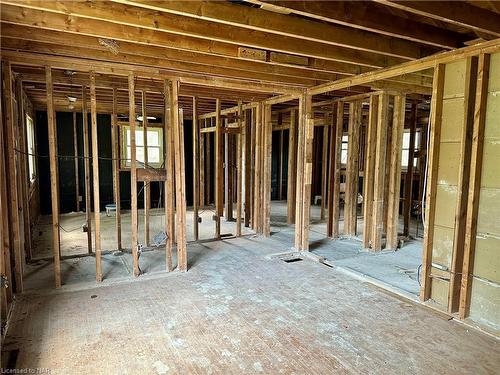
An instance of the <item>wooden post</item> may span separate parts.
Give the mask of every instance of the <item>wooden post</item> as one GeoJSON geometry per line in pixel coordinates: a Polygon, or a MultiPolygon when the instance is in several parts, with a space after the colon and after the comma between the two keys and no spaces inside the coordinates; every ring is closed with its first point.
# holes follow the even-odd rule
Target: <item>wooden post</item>
{"type": "Polygon", "coordinates": [[[22,82],[19,78],[16,82],[16,92],[18,108],[18,115],[20,134],[20,145],[21,153],[19,154],[20,166],[20,184],[22,195],[22,201],[21,201],[23,213],[24,251],[27,259],[32,259],[31,229],[30,226],[30,206],[29,201],[30,181],[30,177],[28,177],[28,152],[24,104],[24,98],[22,86],[22,82]]]}
{"type": "Polygon", "coordinates": [[[196,242],[199,238],[198,215],[200,192],[200,160],[199,156],[200,152],[199,139],[200,135],[199,128],[197,110],[197,98],[193,96],[193,113],[192,117],[193,145],[193,213],[193,220],[194,238],[196,242]]]}
{"type": "Polygon", "coordinates": [[[283,129],[279,130],[279,141],[278,162],[278,200],[280,201],[282,200],[283,182],[283,129]]]}
{"type": "MultiPolygon", "coordinates": [[[[144,246],[149,246],[150,242],[150,211],[151,193],[150,182],[145,181],[143,186],[144,202],[144,246]]],[[[143,168],[148,170],[148,143],[147,139],[148,127],[147,108],[146,97],[146,92],[142,90],[142,98],[141,102],[142,106],[142,111],[143,122],[142,120],[143,128],[143,141],[144,159],[144,163],[143,168]]]]}
{"type": "MultiPolygon", "coordinates": [[[[206,188],[206,204],[209,205],[212,203],[212,189],[214,185],[212,177],[212,156],[211,149],[214,142],[212,139],[216,137],[212,137],[211,133],[207,133],[206,136],[206,180],[207,182],[205,186],[206,188]]],[[[212,124],[212,118],[208,119],[210,127],[212,124]]]]}
{"type": "Polygon", "coordinates": [[[301,240],[302,244],[301,249],[303,251],[309,251],[309,238],[310,216],[311,197],[312,179],[313,153],[314,121],[312,107],[312,95],[305,94],[303,99],[304,101],[304,111],[303,115],[304,119],[304,171],[302,207],[302,236],[301,240]]]}
{"type": "Polygon", "coordinates": [[[481,186],[482,166],[486,113],[488,96],[488,87],[490,63],[490,54],[479,54],[478,71],[472,142],[471,160],[470,164],[471,166],[469,179],[470,183],[468,197],[468,202],[466,226],[464,246],[464,253],[460,295],[459,314],[460,319],[464,319],[469,315],[476,243],[478,212],[481,186]]]}
{"type": "Polygon", "coordinates": [[[251,108],[251,122],[250,127],[251,131],[250,138],[250,153],[252,157],[250,162],[251,168],[251,181],[250,208],[250,218],[251,228],[256,231],[255,206],[256,198],[255,194],[256,182],[256,170],[255,172],[256,164],[256,146],[257,140],[256,136],[257,128],[256,124],[257,114],[257,107],[251,108]]]}
{"type": "Polygon", "coordinates": [[[360,100],[355,102],[349,103],[349,123],[348,127],[349,141],[347,161],[345,198],[344,215],[344,231],[347,236],[356,236],[357,212],[358,180],[359,180],[359,154],[360,142],[361,116],[361,104],[360,100]]]}
{"type": "Polygon", "coordinates": [[[334,179],[335,175],[336,136],[337,132],[337,127],[335,126],[336,120],[336,110],[338,103],[332,103],[332,113],[329,118],[331,122],[329,122],[330,129],[329,140],[329,144],[330,144],[328,156],[329,161],[327,181],[328,182],[327,195],[327,210],[328,214],[327,219],[327,237],[333,237],[333,222],[334,200],[333,196],[335,181],[334,179]]]}
{"type": "Polygon", "coordinates": [[[373,211],[372,215],[373,219],[373,224],[371,232],[372,236],[372,250],[377,251],[381,250],[382,246],[382,237],[384,213],[384,208],[385,167],[387,140],[388,109],[389,103],[389,97],[387,93],[384,92],[379,95],[378,104],[377,123],[376,142],[374,180],[373,205],[373,211]]]}
{"type": "MultiPolygon", "coordinates": [[[[57,153],[58,155],[57,138],[57,130],[54,107],[53,96],[53,85],[51,68],[47,66],[45,67],[46,77],[47,105],[48,133],[49,141],[50,174],[51,186],[52,220],[53,244],[55,287],[60,289],[61,285],[60,242],[59,209],[59,187],[58,164],[57,153]]],[[[8,86],[6,87],[7,94],[9,93],[8,86]]]]}
{"type": "Polygon", "coordinates": [[[434,69],[433,88],[431,104],[431,111],[429,139],[428,157],[427,170],[427,183],[425,209],[424,238],[421,279],[420,300],[425,301],[430,298],[431,286],[430,272],[431,271],[433,242],[435,211],[435,202],[437,186],[439,150],[441,130],[445,68],[445,64],[438,64],[434,69]]]}
{"type": "MultiPolygon", "coordinates": [[[[12,84],[13,76],[10,62],[4,60],[3,65],[3,75],[4,85],[3,95],[5,95],[5,101],[6,105],[5,112],[5,124],[6,164],[8,173],[7,180],[7,185],[9,189],[9,196],[8,203],[10,206],[10,214],[8,219],[10,224],[12,240],[11,247],[14,253],[16,291],[20,293],[23,291],[23,252],[21,246],[21,240],[20,221],[19,206],[20,200],[18,186],[18,174],[20,173],[17,161],[19,158],[16,148],[17,141],[16,138],[16,125],[14,122],[14,97],[12,84]]],[[[60,287],[60,279],[58,285],[57,274],[56,276],[56,287],[60,287]]],[[[58,218],[56,213],[57,226],[58,224],[58,218]]]]}
{"type": "Polygon", "coordinates": [[[95,245],[96,273],[96,282],[102,282],[101,257],[101,244],[100,221],[100,205],[99,182],[99,165],[98,142],[97,111],[96,95],[95,76],[94,72],[90,71],[90,85],[91,107],[91,119],[92,141],[92,155],[93,177],[94,212],[95,230],[95,245]]]}
{"type": "MultiPolygon", "coordinates": [[[[5,146],[4,137],[4,130],[3,113],[2,109],[3,105],[3,100],[0,99],[0,272],[2,277],[10,284],[12,284],[12,276],[10,252],[11,245],[9,237],[10,228],[10,224],[8,212],[8,205],[7,188],[8,184],[7,179],[5,146]]],[[[8,305],[12,304],[13,296],[13,288],[0,288],[1,292],[1,307],[0,311],[1,317],[1,324],[7,321],[8,305]]]]}
{"type": "Polygon", "coordinates": [[[288,165],[287,188],[287,224],[292,224],[295,220],[295,209],[296,191],[297,159],[297,139],[296,110],[292,109],[290,113],[289,139],[288,146],[288,165]]]}
{"type": "Polygon", "coordinates": [[[243,143],[242,140],[244,132],[242,121],[243,114],[242,109],[242,104],[241,99],[238,103],[238,129],[236,149],[236,157],[237,167],[236,165],[237,173],[237,189],[236,226],[236,236],[241,236],[242,212],[242,179],[243,175],[242,164],[243,166],[242,159],[243,155],[242,150],[243,143]]]}
{"type": "Polygon", "coordinates": [[[395,95],[394,102],[393,122],[392,131],[392,139],[390,153],[390,173],[388,207],[388,212],[386,242],[386,248],[394,250],[398,248],[398,237],[399,215],[400,196],[401,174],[401,156],[402,142],[405,118],[405,109],[406,99],[404,94],[395,95]]]}
{"type": "Polygon", "coordinates": [[[330,128],[328,118],[328,114],[325,114],[324,117],[325,125],[323,126],[322,153],[322,174],[321,178],[322,186],[321,202],[320,215],[321,220],[325,220],[325,212],[327,201],[328,174],[328,144],[329,136],[328,136],[330,128]]]}
{"type": "Polygon", "coordinates": [[[221,226],[220,218],[223,214],[223,183],[222,146],[223,137],[220,110],[221,112],[221,106],[220,99],[216,99],[215,136],[215,198],[215,202],[216,210],[215,219],[216,223],[215,238],[219,240],[221,239],[221,226]]]}
{"type": "Polygon", "coordinates": [[[271,105],[264,105],[263,134],[263,152],[262,156],[263,160],[263,178],[262,185],[263,193],[261,198],[263,207],[262,212],[262,232],[265,237],[270,237],[270,226],[271,204],[271,194],[272,150],[272,120],[271,105]]]}
{"type": "Polygon", "coordinates": [[[298,112],[298,137],[297,158],[296,197],[295,201],[296,205],[295,218],[295,250],[298,251],[302,250],[303,213],[303,207],[305,176],[305,155],[304,151],[305,147],[305,129],[306,125],[305,116],[305,101],[306,103],[305,95],[301,95],[299,99],[298,112]]]}
{"type": "Polygon", "coordinates": [[[173,126],[175,163],[175,186],[176,206],[177,256],[178,269],[182,272],[187,271],[187,259],[186,236],[186,205],[185,182],[184,142],[184,138],[183,125],[179,115],[178,95],[179,89],[179,81],[173,80],[171,83],[172,92],[170,106],[171,121],[173,126]]]}
{"type": "Polygon", "coordinates": [[[224,152],[225,156],[224,169],[225,207],[225,213],[226,221],[233,221],[233,160],[232,155],[233,143],[233,139],[232,134],[229,133],[228,128],[228,121],[226,118],[224,121],[224,139],[225,143],[224,152]]]}
{"type": "MultiPolygon", "coordinates": [[[[466,224],[469,189],[472,140],[474,125],[476,84],[477,82],[478,60],[476,56],[466,58],[466,68],[464,100],[464,115],[463,113],[464,125],[461,135],[460,149],[460,167],[458,171],[457,198],[455,212],[455,226],[450,273],[450,279],[448,295],[448,313],[456,313],[459,309],[463,262],[464,260],[464,246],[467,229],[466,224]]],[[[468,271],[472,274],[472,269],[468,271]]],[[[484,109],[486,109],[486,102],[484,109]]]]}
{"type": "MultiPolygon", "coordinates": [[[[205,167],[206,169],[205,162],[205,147],[206,149],[205,142],[206,134],[200,133],[200,129],[198,130],[199,138],[199,174],[200,178],[199,179],[199,206],[204,208],[205,204],[205,167]]],[[[206,119],[197,121],[199,122],[196,125],[200,128],[202,123],[206,123],[206,119]]]]}
{"type": "Polygon", "coordinates": [[[87,231],[87,235],[88,253],[91,254],[92,252],[92,221],[91,214],[92,210],[91,201],[91,194],[90,171],[90,156],[89,133],[88,123],[87,104],[87,100],[86,87],[82,85],[82,111],[83,133],[84,172],[85,184],[85,212],[87,231]]]}
{"type": "Polygon", "coordinates": [[[410,121],[410,125],[409,132],[410,130],[409,146],[407,164],[407,168],[405,177],[404,190],[404,205],[403,209],[404,225],[403,236],[408,237],[410,233],[410,221],[411,217],[412,197],[413,178],[414,164],[415,136],[416,132],[417,116],[417,104],[416,100],[412,100],[412,104],[410,121]]]}
{"type": "Polygon", "coordinates": [[[371,245],[373,222],[374,188],[374,180],[375,168],[377,133],[378,95],[370,95],[369,116],[366,139],[366,159],[363,180],[363,193],[364,197],[363,202],[363,215],[364,219],[363,240],[363,247],[368,249],[371,245]]]}
{"type": "Polygon", "coordinates": [[[245,159],[244,168],[245,175],[244,180],[245,191],[244,206],[244,223],[245,227],[250,227],[251,211],[251,200],[252,194],[251,174],[252,170],[251,163],[252,158],[251,149],[251,125],[252,117],[248,114],[252,112],[247,110],[244,113],[244,117],[243,128],[244,126],[243,136],[242,147],[244,147],[244,155],[245,159]]]}
{"type": "Polygon", "coordinates": [[[128,77],[129,101],[129,119],[130,133],[131,155],[130,165],[131,181],[131,231],[133,263],[133,273],[136,278],[140,275],[139,265],[138,242],[138,222],[137,199],[137,181],[136,148],[136,122],[135,99],[135,80],[134,73],[130,72],[128,77]]]}
{"type": "Polygon", "coordinates": [[[77,134],[77,130],[76,113],[77,112],[73,111],[73,129],[74,151],[74,157],[75,179],[75,183],[76,205],[76,212],[80,212],[79,185],[79,166],[78,149],[77,134]]]}
{"type": "Polygon", "coordinates": [[[175,233],[174,206],[174,146],[173,125],[170,114],[170,104],[172,100],[172,94],[169,81],[165,79],[164,84],[164,117],[163,115],[165,138],[165,161],[166,179],[164,188],[165,192],[165,232],[167,236],[166,241],[166,268],[169,273],[173,270],[172,259],[172,251],[175,233]]]}
{"type": "Polygon", "coordinates": [[[341,152],[342,146],[343,128],[344,106],[344,102],[339,102],[337,106],[336,125],[335,152],[335,157],[333,161],[334,165],[334,175],[333,200],[334,204],[333,209],[333,222],[332,237],[336,239],[339,235],[340,209],[340,189],[341,167],[341,152]]]}
{"type": "Polygon", "coordinates": [[[116,226],[117,248],[118,250],[122,250],[121,230],[121,209],[120,186],[120,166],[119,143],[120,136],[119,135],[119,130],[117,116],[117,89],[113,87],[113,101],[112,124],[112,148],[113,186],[114,200],[116,207],[116,213],[115,220],[116,226]]]}
{"type": "Polygon", "coordinates": [[[254,170],[254,196],[253,205],[254,203],[253,214],[254,228],[257,233],[262,233],[261,228],[261,206],[260,204],[262,196],[261,195],[261,182],[262,177],[261,170],[262,146],[262,134],[263,130],[262,117],[262,106],[259,102],[259,104],[256,108],[255,135],[255,157],[254,161],[255,165],[254,170]]]}

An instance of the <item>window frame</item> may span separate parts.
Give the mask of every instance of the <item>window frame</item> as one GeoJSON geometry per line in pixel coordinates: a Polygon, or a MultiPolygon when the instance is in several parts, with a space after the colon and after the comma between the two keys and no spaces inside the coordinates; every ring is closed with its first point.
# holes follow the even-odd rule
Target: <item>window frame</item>
{"type": "MultiPolygon", "coordinates": [[[[164,144],[165,142],[164,135],[165,137],[163,125],[155,123],[156,124],[149,124],[147,131],[150,132],[154,132],[158,134],[159,144],[158,146],[153,146],[148,143],[147,150],[154,148],[159,150],[159,162],[148,162],[148,166],[154,168],[161,168],[164,164],[164,144]]],[[[130,130],[130,125],[126,124],[120,125],[120,170],[130,170],[131,166],[131,162],[127,159],[127,149],[131,146],[127,142],[127,131],[130,130]]],[[[138,132],[143,133],[144,131],[142,124],[136,122],[136,140],[138,132]]],[[[141,162],[137,158],[137,168],[144,168],[141,162]]],[[[136,150],[138,148],[143,148],[144,146],[136,146],[136,150]]]]}
{"type": "Polygon", "coordinates": [[[28,168],[28,179],[30,187],[34,185],[37,179],[38,173],[36,155],[35,125],[33,119],[28,113],[25,113],[26,131],[26,140],[28,168]]]}

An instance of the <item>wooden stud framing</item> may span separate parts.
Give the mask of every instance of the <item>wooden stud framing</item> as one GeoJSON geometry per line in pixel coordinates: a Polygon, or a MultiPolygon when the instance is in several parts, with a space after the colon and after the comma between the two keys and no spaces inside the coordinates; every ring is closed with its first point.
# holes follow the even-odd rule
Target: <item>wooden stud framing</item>
{"type": "Polygon", "coordinates": [[[92,219],[91,214],[92,210],[91,201],[91,194],[90,171],[90,156],[89,133],[88,121],[87,104],[87,95],[86,88],[84,85],[82,88],[82,113],[83,135],[84,172],[85,188],[85,211],[87,231],[87,239],[88,253],[91,254],[93,249],[92,242],[92,219]]]}
{"type": "Polygon", "coordinates": [[[344,209],[344,233],[349,236],[356,236],[357,212],[357,199],[358,191],[359,169],[359,156],[360,142],[361,120],[361,101],[356,101],[349,103],[349,122],[348,131],[349,141],[347,161],[346,176],[345,202],[344,209]]]}
{"type": "Polygon", "coordinates": [[[114,200],[116,207],[116,212],[115,219],[116,227],[117,249],[122,251],[121,226],[121,206],[120,183],[120,164],[119,141],[120,138],[117,114],[117,89],[113,88],[113,101],[112,126],[112,150],[113,186],[114,200]]]}
{"type": "MultiPolygon", "coordinates": [[[[14,255],[14,259],[16,288],[18,292],[23,292],[23,251],[21,247],[21,236],[19,207],[20,201],[18,185],[19,173],[18,165],[19,155],[16,149],[16,131],[17,125],[14,118],[14,95],[12,83],[13,77],[10,62],[6,61],[3,64],[4,93],[6,106],[5,111],[5,132],[6,154],[7,183],[9,190],[9,218],[12,240],[11,245],[14,255]]],[[[56,276],[56,287],[57,285],[57,274],[56,276]]]]}
{"type": "Polygon", "coordinates": [[[170,106],[171,121],[173,126],[175,163],[175,186],[176,208],[176,221],[177,257],[178,269],[182,272],[187,271],[187,259],[186,236],[186,204],[185,181],[184,140],[184,134],[182,121],[179,115],[178,95],[179,87],[179,82],[174,79],[171,83],[172,92],[170,106]]]}
{"type": "Polygon", "coordinates": [[[73,130],[74,152],[74,160],[75,180],[75,184],[76,206],[76,212],[80,212],[80,207],[79,180],[79,166],[78,149],[77,128],[76,113],[77,112],[73,111],[73,130]]]}
{"type": "Polygon", "coordinates": [[[200,131],[202,128],[202,124],[206,123],[206,119],[198,119],[197,123],[199,136],[199,152],[198,150],[199,156],[199,206],[204,208],[205,204],[205,171],[206,165],[205,158],[206,148],[206,144],[205,140],[207,136],[206,134],[202,134],[200,131]]]}
{"type": "Polygon", "coordinates": [[[416,133],[417,117],[417,104],[416,100],[413,100],[412,103],[409,132],[410,133],[408,154],[406,176],[405,174],[404,193],[404,204],[403,208],[404,226],[403,234],[406,238],[409,236],[410,228],[411,210],[413,199],[412,199],[414,163],[415,137],[416,133]]]}
{"type": "Polygon", "coordinates": [[[463,262],[464,258],[464,246],[467,228],[466,227],[469,186],[472,138],[474,126],[475,104],[478,63],[477,57],[468,57],[466,61],[466,67],[464,101],[463,128],[461,135],[460,167],[458,173],[457,198],[455,212],[455,226],[451,264],[450,271],[450,277],[448,297],[448,313],[456,313],[459,309],[463,262]]]}
{"type": "Polygon", "coordinates": [[[92,155],[93,177],[94,212],[95,232],[94,240],[96,265],[96,282],[102,282],[101,257],[101,244],[100,221],[100,205],[99,182],[99,164],[98,141],[97,112],[96,90],[95,81],[95,76],[94,72],[90,72],[90,85],[91,107],[91,120],[92,142],[92,155]]]}
{"type": "Polygon", "coordinates": [[[484,140],[489,78],[490,58],[490,54],[480,54],[479,58],[473,130],[472,140],[471,165],[469,180],[470,181],[468,199],[467,217],[464,246],[464,252],[461,285],[459,311],[459,317],[464,320],[469,314],[471,295],[476,242],[478,213],[481,183],[482,165],[484,140]]]}
{"type": "Polygon", "coordinates": [[[341,154],[343,131],[344,103],[340,101],[337,106],[335,140],[335,148],[334,146],[335,153],[334,160],[331,161],[334,163],[334,175],[333,179],[334,183],[333,190],[333,198],[332,227],[332,232],[331,237],[336,238],[339,236],[340,209],[340,188],[341,166],[341,154]]]}
{"type": "MultiPolygon", "coordinates": [[[[144,204],[144,246],[149,246],[150,240],[150,217],[151,195],[151,182],[145,181],[143,186],[144,204]]],[[[144,162],[143,169],[149,169],[148,162],[149,164],[148,155],[148,139],[147,141],[148,125],[146,95],[146,91],[142,91],[142,96],[141,100],[142,110],[141,109],[142,114],[143,122],[142,120],[143,136],[144,162]]]]}
{"type": "Polygon", "coordinates": [[[334,170],[335,166],[335,160],[336,132],[337,130],[335,125],[336,121],[336,108],[339,103],[332,103],[332,113],[330,117],[331,122],[330,123],[329,143],[330,145],[328,154],[329,166],[328,164],[327,189],[327,210],[328,214],[327,219],[327,236],[332,238],[333,232],[333,207],[334,205],[333,194],[335,182],[334,180],[335,174],[334,170]]]}
{"type": "Polygon", "coordinates": [[[223,214],[223,176],[222,153],[222,144],[223,138],[221,119],[220,113],[221,109],[221,104],[220,99],[216,99],[216,110],[215,125],[216,129],[215,136],[215,196],[215,204],[216,208],[215,219],[216,222],[215,235],[216,240],[221,238],[221,225],[220,218],[223,214]]]}
{"type": "Polygon", "coordinates": [[[325,220],[325,212],[327,205],[327,198],[328,176],[328,162],[329,134],[330,128],[328,118],[328,114],[324,115],[325,126],[323,127],[322,148],[322,175],[321,179],[322,183],[322,187],[320,215],[321,220],[325,220]]]}
{"type": "Polygon", "coordinates": [[[375,169],[376,147],[378,103],[379,96],[375,95],[370,96],[368,125],[366,139],[366,151],[365,166],[363,180],[363,215],[364,219],[363,242],[363,247],[368,249],[371,245],[373,222],[374,188],[374,175],[375,169]]]}
{"type": "Polygon", "coordinates": [[[271,194],[272,150],[272,134],[271,105],[264,105],[263,122],[263,132],[262,136],[263,146],[263,151],[262,155],[263,163],[263,174],[262,187],[263,193],[261,197],[262,203],[262,232],[265,237],[270,237],[270,225],[271,203],[271,194]]]}
{"type": "Polygon", "coordinates": [[[314,121],[312,107],[312,95],[305,94],[304,99],[304,114],[303,112],[304,121],[304,178],[302,182],[304,183],[302,198],[302,226],[301,251],[309,251],[309,238],[310,216],[311,199],[312,179],[313,153],[314,121]]]}
{"type": "Polygon", "coordinates": [[[174,206],[174,146],[173,125],[170,114],[170,104],[172,100],[172,93],[170,87],[170,82],[166,80],[164,83],[164,115],[163,115],[165,139],[165,161],[166,179],[164,187],[165,193],[165,232],[167,237],[166,240],[166,268],[167,272],[171,272],[173,270],[172,251],[175,233],[174,206]]]}
{"type": "Polygon", "coordinates": [[[283,129],[282,129],[278,131],[279,133],[279,141],[278,162],[278,199],[280,202],[283,198],[282,199],[283,185],[283,133],[283,129]]]}
{"type": "Polygon", "coordinates": [[[238,123],[239,133],[235,136],[237,137],[236,152],[236,160],[237,164],[236,168],[237,176],[237,191],[236,214],[236,236],[241,236],[242,214],[242,185],[243,171],[242,169],[243,165],[242,161],[243,155],[242,151],[245,132],[242,121],[243,119],[242,103],[240,100],[238,103],[238,123]]]}
{"type": "Polygon", "coordinates": [[[194,238],[196,242],[199,238],[199,230],[198,215],[200,195],[200,136],[198,119],[197,114],[197,98],[193,96],[193,110],[192,125],[193,147],[193,155],[192,153],[193,161],[193,228],[194,238]]]}
{"type": "Polygon", "coordinates": [[[430,276],[432,259],[433,240],[435,212],[435,203],[437,183],[437,178],[441,129],[445,66],[444,64],[438,64],[434,69],[433,90],[431,105],[431,116],[430,120],[431,124],[429,137],[427,183],[425,207],[424,240],[422,262],[420,300],[425,301],[430,298],[431,286],[431,280],[430,276]]]}
{"type": "Polygon", "coordinates": [[[129,119],[130,133],[131,155],[130,165],[131,183],[131,236],[132,244],[131,244],[133,259],[133,273],[135,277],[140,276],[138,246],[139,245],[138,238],[138,223],[137,200],[137,182],[136,137],[136,122],[135,99],[135,78],[134,73],[130,72],[128,77],[129,89],[129,119]]]}
{"type": "Polygon", "coordinates": [[[243,134],[242,147],[244,147],[244,216],[244,223],[245,227],[249,227],[251,218],[251,197],[252,189],[251,178],[252,168],[251,139],[252,141],[251,132],[251,125],[252,119],[251,115],[251,110],[243,110],[243,106],[242,108],[244,117],[243,126],[243,134]]]}
{"type": "Polygon", "coordinates": [[[224,188],[225,215],[226,221],[232,221],[233,219],[233,157],[232,153],[233,149],[233,135],[229,133],[228,124],[228,120],[227,118],[223,120],[224,126],[224,178],[223,182],[224,188]]]}
{"type": "Polygon", "coordinates": [[[400,202],[401,168],[401,153],[404,127],[405,117],[405,108],[406,100],[405,95],[401,94],[395,96],[394,101],[393,123],[392,130],[392,139],[390,153],[390,159],[389,196],[387,205],[388,209],[386,243],[386,248],[394,250],[398,247],[399,208],[400,202]]]}
{"type": "Polygon", "coordinates": [[[384,209],[384,205],[385,170],[386,168],[385,163],[386,157],[387,135],[389,96],[384,92],[379,95],[378,104],[376,142],[374,180],[373,205],[373,211],[372,215],[373,219],[373,223],[371,232],[372,236],[372,250],[379,251],[382,249],[382,240],[384,209]]]}
{"type": "Polygon", "coordinates": [[[56,288],[61,288],[60,242],[59,209],[59,187],[58,164],[57,153],[58,155],[57,138],[57,130],[54,107],[53,106],[53,93],[52,72],[50,66],[45,66],[46,77],[47,99],[47,111],[48,127],[49,147],[50,169],[51,191],[52,213],[53,250],[54,260],[54,268],[55,284],[56,288]]]}
{"type": "Polygon", "coordinates": [[[262,172],[261,168],[262,148],[262,133],[263,131],[262,115],[263,110],[261,104],[257,106],[255,113],[255,139],[254,178],[254,184],[253,215],[252,219],[253,219],[254,230],[258,233],[262,233],[261,214],[262,213],[260,204],[262,199],[261,192],[262,172]]]}
{"type": "Polygon", "coordinates": [[[18,110],[19,135],[18,136],[21,152],[19,155],[20,166],[19,183],[22,196],[21,202],[23,214],[24,250],[26,259],[32,259],[31,231],[30,224],[30,206],[29,202],[30,180],[28,177],[28,154],[25,117],[24,100],[22,81],[19,78],[16,82],[16,91],[18,110]]]}
{"type": "Polygon", "coordinates": [[[287,224],[292,224],[295,220],[295,209],[296,183],[297,161],[297,135],[296,114],[296,110],[292,109],[290,112],[290,120],[288,150],[288,165],[287,188],[287,224]]]}

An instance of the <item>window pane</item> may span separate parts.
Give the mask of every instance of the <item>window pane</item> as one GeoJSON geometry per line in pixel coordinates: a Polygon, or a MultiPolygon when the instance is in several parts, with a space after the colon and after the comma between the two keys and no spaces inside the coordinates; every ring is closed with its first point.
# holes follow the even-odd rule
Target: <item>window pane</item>
{"type": "Polygon", "coordinates": [[[148,164],[153,163],[160,163],[160,148],[156,147],[149,147],[149,144],[148,146],[148,164]]]}
{"type": "Polygon", "coordinates": [[[408,132],[404,132],[403,135],[403,149],[408,149],[410,146],[410,133],[408,132]]]}
{"type": "Polygon", "coordinates": [[[143,141],[144,139],[143,134],[143,130],[136,130],[136,146],[142,146],[144,145],[143,141]]]}
{"type": "Polygon", "coordinates": [[[408,155],[409,151],[407,150],[402,150],[402,160],[401,164],[403,167],[407,167],[408,165],[408,155]]]}
{"type": "Polygon", "coordinates": [[[159,132],[155,130],[148,130],[147,138],[148,146],[159,146],[159,132]]]}
{"type": "Polygon", "coordinates": [[[341,151],[341,162],[342,164],[346,164],[347,162],[347,150],[343,149],[341,151]]]}
{"type": "Polygon", "coordinates": [[[342,138],[342,142],[348,142],[348,135],[343,135],[342,138]]]}
{"type": "Polygon", "coordinates": [[[136,147],[136,160],[142,163],[144,163],[144,147],[136,147]]]}

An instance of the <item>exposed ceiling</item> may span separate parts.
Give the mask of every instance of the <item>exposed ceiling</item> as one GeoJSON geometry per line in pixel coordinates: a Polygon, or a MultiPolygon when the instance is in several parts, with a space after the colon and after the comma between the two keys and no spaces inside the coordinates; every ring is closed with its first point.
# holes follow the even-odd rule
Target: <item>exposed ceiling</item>
{"type": "MultiPolygon", "coordinates": [[[[49,65],[59,70],[54,71],[54,88],[56,108],[65,109],[68,95],[81,98],[81,85],[86,84],[90,69],[97,73],[98,107],[109,112],[113,86],[119,89],[119,107],[127,108],[127,79],[123,72],[134,70],[137,76],[137,90],[147,90],[148,112],[162,110],[162,78],[181,77],[181,105],[190,111],[191,96],[200,96],[200,113],[213,110],[215,98],[223,99],[223,105],[234,105],[238,100],[251,101],[398,64],[484,40],[500,37],[500,16],[498,3],[493,1],[354,1],[218,1],[214,2],[196,1],[119,0],[109,1],[23,1],[1,0],[1,45],[3,57],[12,61],[14,72],[23,76],[27,93],[37,106],[44,107],[44,66],[49,65]],[[64,69],[78,72],[72,76],[64,75],[64,69]]],[[[409,74],[380,84],[386,85],[404,85],[425,91],[432,85],[432,72],[425,71],[418,74],[409,74]]],[[[368,88],[360,88],[353,91],[360,92],[368,88]]]]}

